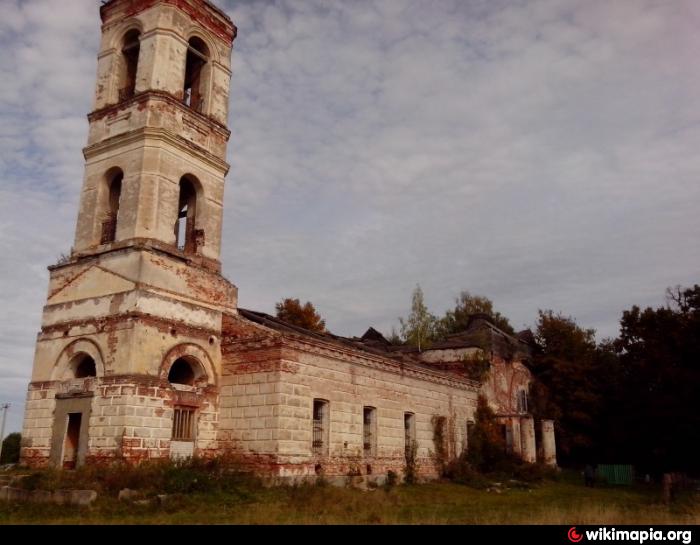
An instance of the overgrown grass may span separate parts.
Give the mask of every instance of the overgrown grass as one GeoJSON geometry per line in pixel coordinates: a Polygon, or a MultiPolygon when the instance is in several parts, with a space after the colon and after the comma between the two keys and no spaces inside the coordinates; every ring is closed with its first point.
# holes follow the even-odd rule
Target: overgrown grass
{"type": "Polygon", "coordinates": [[[45,477],[36,477],[25,486],[51,483],[56,489],[70,483],[101,491],[97,502],[90,508],[27,504],[0,504],[0,524],[25,523],[84,523],[139,524],[219,523],[256,524],[503,524],[537,523],[570,524],[700,524],[700,501],[695,497],[687,497],[668,507],[660,503],[660,492],[657,488],[640,486],[585,488],[577,474],[564,472],[558,481],[542,480],[523,487],[505,488],[499,493],[452,483],[438,483],[384,487],[369,491],[313,485],[266,488],[254,479],[218,462],[197,461],[187,464],[153,464],[137,469],[126,466],[101,472],[88,468],[74,472],[45,472],[45,477]],[[117,500],[118,489],[125,487],[140,489],[145,497],[160,493],[170,493],[166,502],[143,505],[117,500]]]}
{"type": "Polygon", "coordinates": [[[159,460],[146,462],[136,465],[120,462],[114,463],[107,466],[95,465],[86,465],[74,471],[64,471],[56,469],[46,469],[30,471],[17,485],[28,490],[93,489],[104,495],[117,496],[118,492],[125,488],[141,491],[144,496],[158,494],[177,494],[230,492],[244,488],[260,488],[260,482],[251,475],[242,471],[234,459],[222,456],[210,459],[192,458],[181,461],[159,460]]]}

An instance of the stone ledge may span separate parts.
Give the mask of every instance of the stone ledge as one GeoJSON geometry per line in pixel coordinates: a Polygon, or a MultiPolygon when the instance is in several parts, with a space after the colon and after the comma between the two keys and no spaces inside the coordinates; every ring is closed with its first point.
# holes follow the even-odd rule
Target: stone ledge
{"type": "Polygon", "coordinates": [[[97,492],[93,490],[57,490],[53,492],[45,490],[27,490],[8,486],[0,487],[0,501],[17,502],[52,503],[59,505],[67,505],[90,506],[97,498],[97,492]]]}

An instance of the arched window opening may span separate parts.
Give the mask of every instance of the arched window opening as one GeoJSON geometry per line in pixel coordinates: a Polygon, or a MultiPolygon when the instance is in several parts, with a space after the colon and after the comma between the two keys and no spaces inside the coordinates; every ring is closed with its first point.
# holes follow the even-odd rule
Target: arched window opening
{"type": "Polygon", "coordinates": [[[518,412],[523,413],[528,413],[528,392],[524,389],[520,389],[517,393],[517,408],[518,412]]]}
{"type": "Polygon", "coordinates": [[[196,232],[195,228],[196,216],[196,190],[193,182],[186,177],[180,179],[180,189],[177,221],[175,227],[176,242],[178,249],[186,253],[191,254],[196,253],[197,245],[195,238],[196,232]]]}
{"type": "Polygon", "coordinates": [[[205,74],[208,61],[209,53],[208,49],[203,41],[196,37],[189,39],[186,60],[183,96],[183,102],[188,106],[198,112],[203,112],[204,105],[206,81],[205,74]]]}
{"type": "Polygon", "coordinates": [[[96,376],[96,365],[94,359],[87,354],[80,354],[76,356],[71,364],[71,368],[73,373],[74,378],[78,379],[96,376]]]}
{"type": "Polygon", "coordinates": [[[116,237],[117,220],[121,196],[123,176],[123,172],[117,168],[112,174],[107,176],[108,192],[108,196],[107,209],[104,217],[102,221],[102,225],[101,244],[107,244],[115,241],[116,237]]]}
{"type": "Polygon", "coordinates": [[[173,384],[179,384],[193,386],[195,381],[195,372],[192,365],[185,358],[178,358],[173,364],[168,375],[168,381],[173,384]]]}
{"type": "Polygon", "coordinates": [[[140,33],[137,29],[133,29],[125,34],[123,42],[122,51],[124,70],[124,75],[122,85],[119,90],[119,102],[127,100],[133,97],[135,93],[136,79],[140,47],[140,33]]]}

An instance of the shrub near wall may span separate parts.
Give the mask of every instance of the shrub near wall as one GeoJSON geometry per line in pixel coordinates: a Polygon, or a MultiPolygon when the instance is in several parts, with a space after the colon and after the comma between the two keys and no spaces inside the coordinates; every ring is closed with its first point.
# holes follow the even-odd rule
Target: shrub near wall
{"type": "Polygon", "coordinates": [[[18,463],[19,461],[20,452],[21,434],[16,432],[10,434],[3,440],[2,449],[2,454],[0,457],[0,465],[5,464],[18,463]]]}

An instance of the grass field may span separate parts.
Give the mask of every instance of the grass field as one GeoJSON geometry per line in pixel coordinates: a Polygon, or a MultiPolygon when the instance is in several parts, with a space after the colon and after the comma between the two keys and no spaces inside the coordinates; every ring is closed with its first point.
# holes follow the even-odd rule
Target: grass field
{"type": "Polygon", "coordinates": [[[52,523],[167,524],[211,524],[220,523],[253,524],[565,524],[700,524],[700,498],[689,496],[677,501],[669,507],[660,503],[658,488],[641,486],[585,488],[577,474],[564,472],[557,481],[546,481],[534,485],[529,489],[510,489],[497,493],[449,483],[435,483],[365,491],[327,486],[308,486],[265,488],[244,482],[227,490],[170,495],[164,504],[141,505],[120,501],[112,495],[102,494],[91,508],[45,505],[0,503],[0,524],[52,523]]]}

